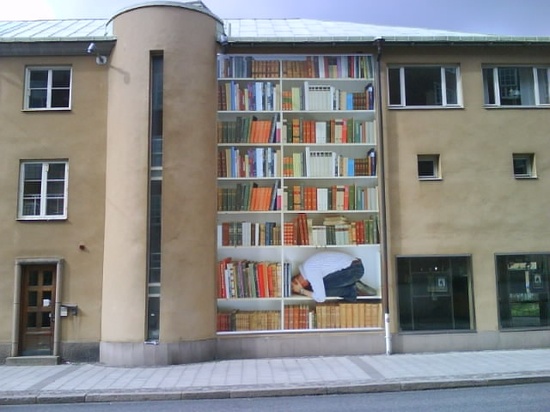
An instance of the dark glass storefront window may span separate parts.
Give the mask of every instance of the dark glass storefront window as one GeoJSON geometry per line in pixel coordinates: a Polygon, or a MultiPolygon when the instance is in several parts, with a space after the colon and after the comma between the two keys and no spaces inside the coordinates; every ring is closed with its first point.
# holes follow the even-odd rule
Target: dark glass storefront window
{"type": "Polygon", "coordinates": [[[548,282],[550,254],[519,254],[517,255],[502,255],[496,256],[500,327],[504,329],[509,328],[533,328],[549,326],[549,318],[550,312],[548,303],[549,287],[548,282]]]}
{"type": "Polygon", "coordinates": [[[468,330],[473,329],[473,307],[471,287],[471,260],[469,256],[439,256],[435,257],[401,257],[397,259],[398,292],[400,328],[404,331],[468,330]]]}

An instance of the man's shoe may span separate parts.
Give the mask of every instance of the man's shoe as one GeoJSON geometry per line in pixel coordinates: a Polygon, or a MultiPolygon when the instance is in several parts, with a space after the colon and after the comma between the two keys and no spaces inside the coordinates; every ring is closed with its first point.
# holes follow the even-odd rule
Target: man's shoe
{"type": "Polygon", "coordinates": [[[355,282],[355,287],[357,292],[357,296],[375,296],[378,294],[376,289],[375,289],[360,281],[355,282]]]}

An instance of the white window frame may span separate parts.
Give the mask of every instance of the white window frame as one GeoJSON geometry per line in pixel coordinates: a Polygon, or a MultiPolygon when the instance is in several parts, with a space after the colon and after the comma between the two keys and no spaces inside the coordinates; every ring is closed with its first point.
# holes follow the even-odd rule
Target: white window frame
{"type": "Polygon", "coordinates": [[[24,110],[29,111],[56,111],[71,110],[72,104],[72,88],[73,76],[72,67],[68,66],[27,66],[25,73],[25,87],[24,110]],[[69,71],[70,75],[69,86],[69,97],[67,106],[59,107],[52,107],[52,90],[54,90],[53,84],[53,71],[69,71]],[[48,76],[46,90],[47,95],[45,107],[30,107],[31,87],[30,80],[32,71],[48,71],[48,76]]]}
{"type": "Polygon", "coordinates": [[[39,161],[34,160],[30,161],[22,161],[20,165],[20,176],[18,202],[18,220],[63,220],[67,218],[68,186],[69,169],[67,160],[61,160],[39,161]],[[49,166],[53,164],[64,164],[65,167],[63,183],[63,192],[62,196],[63,202],[63,212],[60,214],[47,214],[48,186],[48,176],[49,166]],[[25,214],[25,167],[25,165],[38,164],[42,166],[40,181],[40,193],[36,198],[40,203],[40,209],[38,214],[25,214]]]}
{"type": "Polygon", "coordinates": [[[417,157],[417,174],[419,180],[441,180],[441,175],[440,154],[418,154],[417,157]],[[421,162],[432,162],[432,175],[421,175],[418,167],[421,162]]]}
{"type": "Polygon", "coordinates": [[[540,101],[540,87],[539,83],[538,70],[546,70],[546,75],[547,91],[547,95],[550,95],[550,67],[542,65],[527,66],[519,65],[500,65],[496,66],[490,65],[482,67],[482,72],[484,91],[484,106],[487,107],[522,108],[529,107],[550,107],[550,101],[545,103],[540,101]],[[534,99],[534,104],[502,105],[499,80],[499,70],[506,69],[524,69],[529,67],[532,71],[533,79],[533,87],[532,91],[534,99]],[[485,89],[491,85],[495,101],[494,103],[488,103],[485,89]],[[492,85],[487,84],[487,80],[485,76],[486,70],[492,70],[493,78],[492,85]]]}
{"type": "Polygon", "coordinates": [[[535,157],[534,153],[513,153],[513,167],[514,177],[517,179],[533,179],[537,177],[536,173],[535,162],[535,157]],[[516,173],[515,166],[515,161],[522,161],[525,163],[526,173],[520,174],[516,173]]]}
{"type": "Polygon", "coordinates": [[[458,64],[428,64],[424,65],[404,65],[388,66],[388,108],[407,108],[422,109],[445,108],[463,108],[461,76],[460,67],[458,64]],[[440,68],[441,92],[441,104],[427,105],[406,105],[406,97],[405,70],[411,68],[440,68]],[[391,104],[390,99],[391,93],[389,79],[389,70],[392,70],[399,69],[400,104],[391,104]],[[445,71],[450,68],[454,69],[456,74],[456,103],[448,103],[446,90],[447,90],[445,71]]]}

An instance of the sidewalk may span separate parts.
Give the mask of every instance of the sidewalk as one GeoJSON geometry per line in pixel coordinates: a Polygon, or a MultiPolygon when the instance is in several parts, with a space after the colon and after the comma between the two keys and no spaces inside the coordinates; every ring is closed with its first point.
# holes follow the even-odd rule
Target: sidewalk
{"type": "Polygon", "coordinates": [[[159,367],[127,368],[105,366],[100,364],[66,364],[54,366],[0,366],[0,404],[103,402],[148,400],[164,400],[336,394],[498,385],[539,382],[550,382],[550,349],[467,352],[355,356],[287,358],[214,361],[194,364],[159,367]]]}

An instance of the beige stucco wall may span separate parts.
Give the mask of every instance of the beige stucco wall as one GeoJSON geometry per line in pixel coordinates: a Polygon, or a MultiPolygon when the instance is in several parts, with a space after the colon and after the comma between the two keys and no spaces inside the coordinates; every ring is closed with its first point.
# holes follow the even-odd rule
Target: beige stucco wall
{"type": "MultiPolygon", "coordinates": [[[[496,278],[494,261],[496,253],[533,252],[548,252],[550,248],[550,227],[546,224],[549,195],[548,176],[550,161],[547,155],[550,120],[547,109],[484,109],[483,102],[482,64],[548,64],[548,53],[533,49],[488,47],[468,48],[455,47],[444,49],[433,47],[418,47],[407,50],[386,48],[383,61],[388,64],[425,63],[431,64],[458,63],[461,71],[464,108],[424,110],[391,109],[384,112],[385,125],[387,188],[389,210],[390,264],[391,290],[395,290],[394,262],[397,255],[472,254],[472,262],[476,328],[481,331],[498,331],[496,278]],[[417,154],[440,154],[443,181],[419,181],[417,177],[417,154]],[[512,153],[535,153],[538,180],[516,180],[513,176],[512,153]]],[[[392,293],[392,312],[397,314],[396,295],[392,293]]],[[[399,326],[396,318],[393,326],[394,332],[399,326]]]]}
{"type": "Polygon", "coordinates": [[[0,248],[0,343],[10,342],[11,336],[13,311],[14,269],[16,258],[63,258],[65,263],[64,280],[61,292],[62,302],[79,304],[79,316],[62,318],[61,334],[63,342],[97,342],[100,335],[100,317],[103,246],[105,142],[106,106],[106,72],[104,68],[96,65],[93,57],[75,57],[1,58],[0,89],[0,190],[2,197],[0,204],[0,231],[3,235],[0,248]],[[17,198],[20,160],[47,160],[52,159],[69,159],[68,200],[68,219],[61,221],[17,221],[17,198]],[[67,65],[73,67],[72,92],[72,111],[43,111],[37,112],[23,111],[24,80],[25,68],[29,65],[67,65]],[[84,251],[78,247],[85,244],[84,251]]]}
{"type": "Polygon", "coordinates": [[[110,61],[109,74],[108,136],[106,214],[106,244],[104,273],[102,342],[143,342],[146,334],[146,268],[147,234],[150,53],[162,52],[164,56],[164,145],[162,216],[162,257],[160,341],[164,343],[212,338],[215,333],[215,294],[216,160],[215,136],[216,112],[216,20],[209,15],[179,7],[144,7],[130,10],[114,17],[113,30],[118,39],[110,61]]]}

